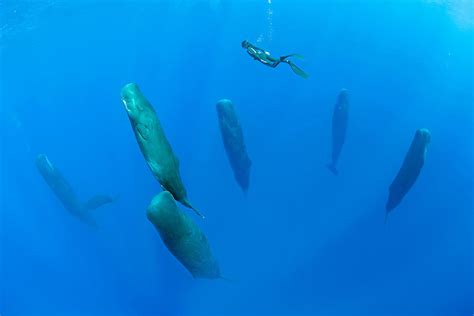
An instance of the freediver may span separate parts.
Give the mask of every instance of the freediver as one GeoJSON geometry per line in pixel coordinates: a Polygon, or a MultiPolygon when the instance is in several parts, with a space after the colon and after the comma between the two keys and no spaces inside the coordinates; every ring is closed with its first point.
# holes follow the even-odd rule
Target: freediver
{"type": "Polygon", "coordinates": [[[302,60],[303,56],[296,54],[292,54],[280,57],[281,58],[276,58],[270,55],[270,53],[262,49],[255,46],[246,40],[244,40],[241,45],[247,52],[251,57],[265,65],[274,68],[276,68],[281,62],[289,64],[294,73],[306,79],[310,76],[304,72],[304,71],[295,65],[292,61],[287,58],[292,57],[301,58],[302,60]]]}

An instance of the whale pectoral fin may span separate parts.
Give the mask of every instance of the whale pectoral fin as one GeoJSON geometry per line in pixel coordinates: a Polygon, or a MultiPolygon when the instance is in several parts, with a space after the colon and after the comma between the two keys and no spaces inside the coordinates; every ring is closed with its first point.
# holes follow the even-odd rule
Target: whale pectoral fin
{"type": "Polygon", "coordinates": [[[153,161],[147,161],[147,163],[153,174],[160,184],[162,183],[161,174],[162,176],[162,169],[160,165],[153,161]]]}
{"type": "Polygon", "coordinates": [[[140,137],[144,140],[148,140],[150,135],[150,129],[148,124],[144,124],[140,123],[136,125],[137,131],[140,137]]]}
{"type": "Polygon", "coordinates": [[[155,172],[159,173],[161,171],[161,167],[156,163],[152,161],[148,162],[148,163],[153,172],[155,172]]]}

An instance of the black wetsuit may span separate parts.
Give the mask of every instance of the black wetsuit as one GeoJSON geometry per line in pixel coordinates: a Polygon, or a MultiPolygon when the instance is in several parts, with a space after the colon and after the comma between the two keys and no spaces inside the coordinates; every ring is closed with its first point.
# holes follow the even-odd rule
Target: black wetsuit
{"type": "Polygon", "coordinates": [[[282,61],[287,62],[285,59],[287,57],[282,57],[278,59],[273,57],[267,52],[262,49],[255,46],[249,43],[247,47],[247,53],[251,56],[256,60],[257,60],[263,64],[269,66],[273,68],[277,67],[282,61]]]}

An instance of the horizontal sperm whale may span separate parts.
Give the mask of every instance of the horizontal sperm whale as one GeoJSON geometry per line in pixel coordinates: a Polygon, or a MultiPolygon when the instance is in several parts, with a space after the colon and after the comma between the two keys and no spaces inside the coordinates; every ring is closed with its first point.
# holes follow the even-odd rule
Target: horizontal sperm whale
{"type": "Polygon", "coordinates": [[[45,154],[39,154],[36,159],[36,166],[45,181],[59,199],[65,208],[72,214],[82,218],[86,217],[88,212],[109,203],[113,202],[115,199],[106,195],[97,195],[84,202],[80,201],[69,183],[59,170],[53,165],[45,154]]]}

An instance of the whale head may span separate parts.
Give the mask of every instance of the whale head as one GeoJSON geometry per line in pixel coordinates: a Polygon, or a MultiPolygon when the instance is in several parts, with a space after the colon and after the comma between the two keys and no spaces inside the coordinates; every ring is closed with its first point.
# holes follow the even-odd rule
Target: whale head
{"type": "Polygon", "coordinates": [[[431,141],[431,134],[429,130],[425,128],[421,128],[416,131],[416,136],[415,136],[421,143],[425,144],[429,144],[431,141]]]}
{"type": "Polygon", "coordinates": [[[121,99],[123,103],[128,115],[131,120],[137,120],[140,116],[146,109],[145,105],[148,102],[143,102],[144,98],[137,84],[133,83],[129,83],[122,88],[121,95],[121,99]]]}
{"type": "Polygon", "coordinates": [[[338,97],[338,103],[347,103],[348,101],[348,93],[347,89],[342,89],[339,94],[338,97]]]}
{"type": "Polygon", "coordinates": [[[159,123],[154,110],[152,106],[141,92],[138,86],[134,83],[129,83],[122,88],[121,94],[121,98],[139,143],[148,142],[154,130],[159,123]]]}
{"type": "Polygon", "coordinates": [[[54,171],[54,167],[45,154],[39,154],[36,159],[36,164],[39,170],[43,172],[48,172],[50,173],[54,171]]]}

